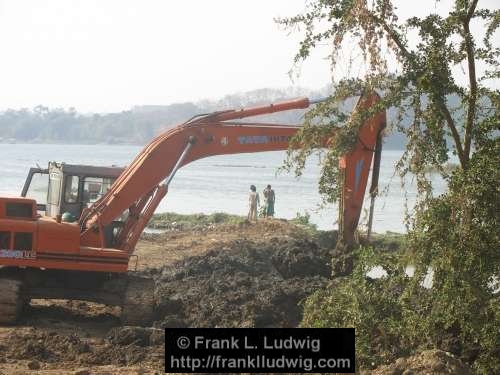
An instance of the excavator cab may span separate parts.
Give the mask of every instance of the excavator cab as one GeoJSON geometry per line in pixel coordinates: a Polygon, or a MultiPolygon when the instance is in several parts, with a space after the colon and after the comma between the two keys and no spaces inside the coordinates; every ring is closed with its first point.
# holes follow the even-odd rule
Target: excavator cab
{"type": "Polygon", "coordinates": [[[49,162],[47,169],[37,167],[30,169],[21,193],[21,197],[28,197],[36,200],[38,212],[46,216],[55,217],[61,214],[63,221],[76,221],[84,209],[95,202],[106,193],[116,179],[122,173],[123,168],[113,166],[109,167],[65,164],[66,163],[49,162]]]}

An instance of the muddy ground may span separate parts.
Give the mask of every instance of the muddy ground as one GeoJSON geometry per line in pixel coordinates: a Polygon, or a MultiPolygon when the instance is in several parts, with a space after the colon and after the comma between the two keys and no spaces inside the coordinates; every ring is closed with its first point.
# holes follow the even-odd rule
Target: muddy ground
{"type": "Polygon", "coordinates": [[[312,240],[305,229],[277,219],[251,224],[247,223],[211,225],[184,230],[173,229],[161,234],[145,234],[137,247],[138,273],[155,278],[158,304],[155,322],[151,328],[121,328],[119,318],[120,309],[81,301],[55,301],[33,300],[17,327],[0,327],[0,374],[49,373],[111,374],[120,373],[163,373],[164,364],[162,340],[163,327],[295,327],[300,322],[302,314],[299,302],[327,282],[330,272],[328,251],[312,240]]]}
{"type": "MultiPolygon", "coordinates": [[[[282,220],[263,220],[256,224],[245,223],[208,225],[187,229],[173,227],[163,234],[144,234],[135,252],[138,256],[137,273],[155,278],[158,304],[155,321],[150,328],[121,327],[119,319],[120,309],[81,301],[55,301],[33,300],[17,327],[0,327],[0,374],[138,374],[163,374],[164,364],[163,327],[295,327],[301,322],[302,312],[300,302],[315,290],[326,285],[331,273],[331,247],[334,243],[334,235],[312,236],[307,227],[298,226],[282,220]]],[[[383,374],[399,374],[402,365],[416,363],[421,367],[421,361],[415,360],[381,370],[383,374]]]]}

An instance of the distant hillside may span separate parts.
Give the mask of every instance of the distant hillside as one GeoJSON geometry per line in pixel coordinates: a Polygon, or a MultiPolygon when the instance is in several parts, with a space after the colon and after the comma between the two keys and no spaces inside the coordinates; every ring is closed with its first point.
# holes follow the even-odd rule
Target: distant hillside
{"type": "MultiPolygon", "coordinates": [[[[177,103],[166,105],[153,105],[135,106],[129,110],[118,113],[100,114],[81,114],[72,109],[50,109],[41,105],[32,109],[8,110],[0,113],[0,142],[35,143],[79,143],[92,144],[97,143],[120,144],[145,144],[162,131],[184,121],[197,114],[221,110],[276,102],[288,99],[306,96],[310,98],[317,98],[327,96],[328,89],[323,90],[289,89],[284,90],[270,89],[262,89],[228,95],[218,100],[205,100],[197,102],[177,103]]],[[[259,117],[258,121],[277,122],[287,124],[300,124],[305,110],[295,110],[259,117]]],[[[400,134],[393,134],[386,137],[385,148],[392,149],[402,149],[405,144],[404,136],[400,134]]]]}

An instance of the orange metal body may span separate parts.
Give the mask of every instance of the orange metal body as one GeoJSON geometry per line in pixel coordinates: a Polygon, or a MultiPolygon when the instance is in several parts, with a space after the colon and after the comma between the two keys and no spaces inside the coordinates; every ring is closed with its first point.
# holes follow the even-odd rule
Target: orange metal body
{"type": "MultiPolygon", "coordinates": [[[[127,272],[128,262],[140,235],[162,198],[166,195],[168,187],[164,180],[175,173],[176,169],[195,160],[214,155],[284,150],[288,148],[290,139],[300,127],[285,125],[235,122],[234,120],[269,113],[308,107],[310,103],[307,98],[277,104],[233,111],[224,111],[198,117],[168,130],[153,140],[122,173],[105,195],[92,206],[83,212],[77,224],[61,223],[51,218],[37,217],[36,212],[36,202],[30,201],[34,205],[33,218],[6,218],[3,202],[12,198],[0,198],[0,232],[30,232],[33,236],[32,250],[22,253],[23,249],[16,249],[12,241],[7,249],[0,249],[0,265],[108,272],[127,272]],[[122,224],[113,248],[107,247],[103,231],[126,211],[129,216],[122,224]]],[[[345,175],[343,213],[344,230],[348,238],[352,238],[360,214],[376,139],[380,131],[385,125],[385,113],[381,113],[366,122],[360,131],[358,143],[353,151],[344,157],[340,164],[345,165],[345,175]]],[[[364,107],[373,105],[379,98],[375,93],[363,98],[357,105],[364,107]]]]}
{"type": "Polygon", "coordinates": [[[87,248],[80,246],[80,230],[77,224],[58,222],[52,218],[39,216],[36,212],[36,203],[33,199],[19,198],[0,198],[0,233],[9,233],[10,235],[2,237],[7,241],[0,242],[0,265],[5,266],[34,267],[38,268],[116,272],[125,272],[128,266],[128,256],[122,250],[87,248]],[[32,217],[12,218],[7,215],[6,205],[10,203],[32,205],[32,217]],[[31,245],[29,249],[16,247],[16,234],[29,234],[31,239],[31,245]]]}
{"type": "MultiPolygon", "coordinates": [[[[346,246],[350,246],[354,241],[354,237],[360,216],[373,157],[378,135],[386,127],[386,112],[380,112],[365,122],[358,135],[358,140],[355,146],[351,152],[343,156],[339,161],[339,165],[343,173],[344,178],[340,206],[339,220],[340,226],[339,230],[341,239],[346,246]]],[[[376,93],[372,93],[360,98],[357,106],[364,108],[368,108],[376,104],[380,99],[376,93]]]]}

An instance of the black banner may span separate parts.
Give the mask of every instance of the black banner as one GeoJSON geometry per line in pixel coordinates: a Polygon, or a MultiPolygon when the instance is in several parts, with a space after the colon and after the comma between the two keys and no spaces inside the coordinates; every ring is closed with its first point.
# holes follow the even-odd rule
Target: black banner
{"type": "Polygon", "coordinates": [[[355,372],[355,333],[354,328],[238,328],[231,329],[221,328],[166,328],[165,333],[165,371],[172,373],[218,373],[222,372],[243,373],[273,372],[278,373],[311,373],[326,372],[349,373],[355,372]]]}

